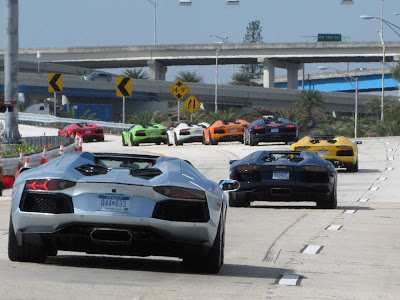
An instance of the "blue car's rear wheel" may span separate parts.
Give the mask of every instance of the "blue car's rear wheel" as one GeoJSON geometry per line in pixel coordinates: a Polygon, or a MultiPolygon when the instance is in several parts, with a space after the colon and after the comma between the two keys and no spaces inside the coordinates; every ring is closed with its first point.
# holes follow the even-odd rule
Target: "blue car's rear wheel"
{"type": "Polygon", "coordinates": [[[45,247],[41,245],[26,244],[26,245],[22,244],[21,246],[18,245],[16,236],[15,234],[11,216],[10,217],[9,228],[8,251],[8,256],[11,261],[30,262],[42,262],[46,261],[47,257],[47,253],[45,247]]]}

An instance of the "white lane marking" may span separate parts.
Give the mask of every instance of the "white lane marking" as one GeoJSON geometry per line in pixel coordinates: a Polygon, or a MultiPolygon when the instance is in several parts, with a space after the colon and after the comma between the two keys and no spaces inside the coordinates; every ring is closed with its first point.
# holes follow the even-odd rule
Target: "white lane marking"
{"type": "Polygon", "coordinates": [[[392,149],[387,149],[388,152],[392,152],[394,150],[392,149]]]}
{"type": "Polygon", "coordinates": [[[387,170],[390,171],[394,169],[394,167],[388,167],[387,170]]]}
{"type": "Polygon", "coordinates": [[[392,161],[393,159],[394,161],[394,157],[389,157],[388,160],[392,161]]]}
{"type": "Polygon", "coordinates": [[[372,191],[376,191],[380,188],[378,187],[371,187],[370,190],[372,191]]]}
{"type": "Polygon", "coordinates": [[[301,253],[310,254],[317,254],[322,250],[323,246],[315,245],[307,245],[306,247],[302,249],[301,253]]]}
{"type": "Polygon", "coordinates": [[[382,180],[380,181],[385,180],[388,178],[386,177],[380,177],[379,180],[382,180]]]}
{"type": "Polygon", "coordinates": [[[279,285],[283,285],[296,286],[300,278],[300,276],[296,275],[283,275],[281,279],[280,279],[278,283],[279,285]]]}
{"type": "Polygon", "coordinates": [[[355,210],[347,210],[343,213],[349,214],[353,214],[357,211],[355,210]]]}
{"type": "Polygon", "coordinates": [[[331,225],[327,227],[326,230],[340,230],[342,227],[342,225],[331,225]]]}
{"type": "Polygon", "coordinates": [[[359,199],[358,202],[368,202],[369,199],[363,198],[364,199],[359,199]]]}

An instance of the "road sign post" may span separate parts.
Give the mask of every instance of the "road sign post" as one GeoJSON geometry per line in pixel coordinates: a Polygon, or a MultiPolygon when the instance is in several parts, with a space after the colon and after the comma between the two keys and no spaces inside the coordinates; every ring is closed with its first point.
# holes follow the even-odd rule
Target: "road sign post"
{"type": "Polygon", "coordinates": [[[177,99],[178,103],[178,122],[180,122],[180,102],[187,93],[191,91],[190,90],[181,80],[178,80],[169,90],[175,97],[177,99]]]}
{"type": "Polygon", "coordinates": [[[125,123],[125,97],[131,97],[132,95],[132,78],[130,77],[117,77],[117,86],[116,93],[117,97],[122,97],[122,123],[125,123]]]}
{"type": "Polygon", "coordinates": [[[190,115],[190,121],[192,122],[193,113],[200,107],[200,104],[198,100],[192,95],[183,103],[183,106],[189,111],[190,115]]]}
{"type": "Polygon", "coordinates": [[[56,102],[57,92],[62,92],[63,90],[63,74],[59,73],[49,73],[49,80],[48,91],[54,93],[54,116],[56,116],[56,102]]]}

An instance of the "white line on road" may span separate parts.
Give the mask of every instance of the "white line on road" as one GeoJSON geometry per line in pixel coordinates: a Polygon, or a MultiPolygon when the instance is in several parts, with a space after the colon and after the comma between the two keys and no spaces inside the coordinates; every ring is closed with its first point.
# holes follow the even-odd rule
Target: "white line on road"
{"type": "Polygon", "coordinates": [[[344,213],[349,214],[353,214],[357,211],[355,210],[347,210],[345,211],[344,212],[344,213]]]}
{"type": "Polygon", "coordinates": [[[388,152],[392,152],[394,150],[392,149],[387,149],[388,152]]]}
{"type": "Polygon", "coordinates": [[[283,285],[295,286],[300,283],[299,282],[300,276],[296,275],[283,275],[281,279],[279,280],[278,284],[283,285]]]}
{"type": "Polygon", "coordinates": [[[380,177],[379,180],[386,180],[388,178],[386,177],[380,177]]]}
{"type": "Polygon", "coordinates": [[[394,169],[394,167],[388,167],[388,168],[386,169],[390,171],[394,169]]]}
{"type": "Polygon", "coordinates": [[[322,250],[323,246],[315,245],[309,245],[305,246],[300,252],[302,253],[309,254],[317,254],[322,250]]]}
{"type": "Polygon", "coordinates": [[[342,227],[342,225],[331,225],[327,227],[326,230],[340,230],[342,227]]]}
{"type": "Polygon", "coordinates": [[[393,159],[394,161],[394,157],[388,157],[388,160],[392,161],[393,159]]]}
{"type": "Polygon", "coordinates": [[[371,187],[370,189],[371,191],[375,191],[379,189],[379,187],[371,187]]]}
{"type": "Polygon", "coordinates": [[[369,199],[363,198],[364,199],[359,199],[358,202],[368,202],[369,199]]]}

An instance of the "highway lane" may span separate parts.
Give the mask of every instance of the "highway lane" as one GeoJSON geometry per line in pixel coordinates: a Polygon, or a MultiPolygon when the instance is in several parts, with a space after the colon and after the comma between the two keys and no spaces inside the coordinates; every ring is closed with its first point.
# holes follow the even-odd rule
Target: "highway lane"
{"type": "MultiPolygon", "coordinates": [[[[27,299],[46,298],[86,298],[179,299],[250,299],[324,299],[328,298],[351,299],[379,298],[394,299],[400,294],[400,243],[398,239],[400,231],[399,211],[400,207],[397,190],[400,174],[398,150],[400,138],[368,138],[359,146],[360,172],[355,174],[338,172],[338,208],[334,210],[320,210],[308,203],[272,203],[256,202],[249,208],[232,208],[228,209],[225,264],[218,275],[186,273],[179,260],[155,257],[149,258],[114,257],[65,252],[43,264],[19,263],[10,262],[7,257],[7,237],[10,199],[3,196],[0,205],[0,298],[23,298],[27,299]]],[[[137,147],[122,147],[120,136],[108,135],[104,143],[84,143],[84,151],[148,151],[177,156],[191,161],[204,174],[215,182],[228,177],[229,160],[240,158],[252,151],[262,149],[288,149],[284,144],[264,145],[251,148],[238,143],[222,143],[217,146],[207,146],[196,144],[169,147],[165,145],[141,145],[137,147]]],[[[28,128],[31,135],[37,128],[28,128]]]]}

